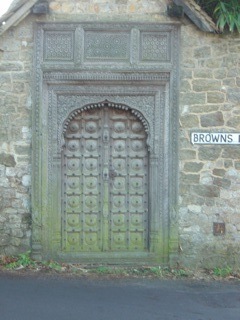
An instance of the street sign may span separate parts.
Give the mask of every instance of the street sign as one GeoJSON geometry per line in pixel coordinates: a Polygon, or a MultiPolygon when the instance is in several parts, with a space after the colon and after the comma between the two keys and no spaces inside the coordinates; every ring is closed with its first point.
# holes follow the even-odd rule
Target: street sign
{"type": "Polygon", "coordinates": [[[204,132],[192,132],[191,135],[191,143],[194,144],[229,144],[227,145],[236,144],[240,144],[240,133],[222,133],[204,132]]]}

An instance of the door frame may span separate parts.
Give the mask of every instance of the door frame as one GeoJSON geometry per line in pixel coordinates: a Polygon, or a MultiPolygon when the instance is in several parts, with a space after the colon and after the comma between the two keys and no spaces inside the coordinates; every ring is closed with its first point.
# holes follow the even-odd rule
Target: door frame
{"type": "Polygon", "coordinates": [[[32,144],[33,148],[32,159],[33,168],[32,185],[32,254],[35,259],[55,259],[61,261],[73,262],[141,264],[145,263],[154,264],[173,262],[178,252],[178,226],[177,205],[178,183],[178,70],[179,48],[179,26],[171,24],[130,24],[126,23],[122,25],[108,24],[61,24],[41,23],[36,26],[35,41],[35,68],[33,124],[32,144]],[[111,254],[64,254],[59,246],[61,235],[61,173],[61,161],[62,133],[64,129],[65,121],[70,113],[90,105],[94,106],[106,100],[113,106],[127,106],[140,118],[144,118],[148,127],[149,162],[150,210],[151,221],[150,250],[145,254],[111,254]],[[80,59],[76,50],[81,48],[78,40],[84,30],[88,33],[91,28],[96,32],[111,29],[115,32],[119,30],[130,34],[130,47],[132,51],[129,58],[129,65],[124,61],[118,62],[114,60],[108,67],[103,67],[102,60],[98,63],[93,60],[89,65],[89,56],[85,61],[80,59]],[[56,33],[58,38],[62,30],[66,34],[73,34],[73,54],[67,56],[68,61],[53,61],[52,53],[46,53],[45,38],[56,33]],[[167,46],[166,61],[152,61],[156,55],[152,55],[151,61],[137,61],[141,55],[139,49],[142,44],[149,36],[161,41],[162,37],[168,39],[167,46]]]}
{"type": "MultiPolygon", "coordinates": [[[[103,134],[106,129],[105,124],[106,118],[110,118],[105,114],[109,114],[111,119],[112,111],[117,110],[124,111],[124,119],[121,118],[123,115],[121,114],[116,121],[122,121],[126,120],[130,121],[130,117],[136,122],[141,123],[142,127],[141,132],[145,137],[141,136],[141,139],[144,143],[144,148],[143,152],[145,153],[144,157],[147,163],[149,162],[149,147],[147,144],[149,131],[149,127],[147,122],[143,115],[139,113],[137,117],[130,108],[126,105],[117,105],[111,102],[106,100],[95,105],[87,105],[82,108],[73,111],[68,117],[64,123],[63,127],[64,127],[62,135],[63,135],[64,143],[62,150],[62,179],[64,179],[64,172],[68,171],[65,161],[64,155],[67,154],[71,155],[76,152],[71,151],[67,151],[66,133],[69,129],[69,124],[76,119],[80,116],[83,111],[87,117],[91,117],[91,114],[87,115],[88,109],[95,111],[100,110],[104,108],[104,117],[96,119],[95,120],[99,120],[101,119],[100,130],[97,135],[98,140],[100,136],[101,147],[104,151],[101,158],[101,164],[98,164],[98,169],[102,170],[100,175],[98,171],[98,173],[100,186],[103,188],[98,189],[98,198],[100,201],[103,211],[94,214],[100,214],[98,219],[101,219],[100,225],[102,225],[101,232],[101,240],[103,245],[103,249],[96,250],[99,252],[109,252],[118,253],[128,252],[128,254],[133,253],[134,251],[122,250],[118,250],[112,251],[111,244],[111,238],[113,238],[113,234],[110,234],[110,222],[113,217],[114,213],[110,207],[109,208],[111,201],[109,189],[111,184],[115,180],[111,176],[109,172],[110,159],[112,154],[111,151],[111,141],[117,138],[112,135],[113,131],[111,127],[109,121],[107,128],[107,133],[103,134]],[[104,212],[104,204],[106,199],[108,199],[107,202],[108,207],[107,212],[104,212]],[[108,185],[107,189],[108,195],[105,195],[106,190],[105,189],[106,185],[108,185]],[[107,159],[105,158],[106,154],[109,158],[107,159]],[[106,177],[104,174],[105,171],[106,177]]],[[[149,188],[149,172],[151,169],[147,164],[146,168],[145,165],[143,169],[146,174],[143,178],[143,181],[147,182],[146,188],[142,185],[143,191],[145,188],[144,198],[146,200],[143,204],[144,213],[141,214],[145,217],[142,221],[143,225],[145,225],[143,233],[146,237],[143,243],[146,247],[139,251],[135,251],[139,254],[139,252],[145,252],[149,250],[149,235],[151,234],[152,224],[151,218],[149,215],[149,196],[152,192],[151,188],[149,188]]],[[[66,188],[67,188],[66,183],[62,183],[62,211],[62,215],[66,217],[62,222],[62,235],[66,234],[64,237],[62,236],[63,250],[69,252],[65,247],[67,246],[67,223],[66,219],[68,214],[66,210],[67,205],[67,200],[68,194],[66,188]],[[63,210],[64,206],[65,210],[63,210]]],[[[79,144],[81,145],[85,138],[81,142],[81,136],[82,132],[79,132],[77,138],[75,133],[72,133],[73,137],[68,139],[79,139],[79,144]]],[[[130,217],[136,213],[130,210],[130,204],[126,204],[130,217]]],[[[130,176],[130,168],[126,167],[125,169],[128,174],[125,181],[129,181],[130,176]]],[[[136,137],[128,136],[127,139],[130,139],[130,142],[136,139],[140,139],[140,137],[134,136],[136,137]]],[[[132,193],[129,194],[125,193],[126,198],[133,197],[132,193]]],[[[82,190],[82,195],[89,197],[89,195],[86,195],[82,190]]],[[[90,250],[80,251],[78,252],[91,252],[90,250]]],[[[75,153],[72,159],[78,158],[75,153]]],[[[93,113],[93,119],[90,121],[93,121],[96,114],[93,113]]],[[[86,154],[84,152],[82,160],[78,160],[81,162],[86,154]]],[[[129,128],[127,133],[131,133],[131,129],[129,128]]],[[[75,232],[76,228],[72,227],[73,231],[71,232],[75,232]]],[[[133,236],[132,227],[130,231],[133,236]]],[[[88,120],[83,118],[83,122],[88,120]]],[[[119,159],[123,159],[120,154],[119,159]]],[[[135,178],[139,175],[136,173],[135,178]]],[[[82,180],[83,176],[78,179],[82,180]]],[[[123,135],[120,139],[124,139],[123,135]]],[[[136,154],[133,158],[137,158],[136,154]]],[[[80,168],[80,172],[84,173],[83,172],[80,168]]],[[[84,234],[87,231],[83,230],[84,234]]],[[[95,137],[88,137],[93,139],[95,137]]],[[[122,210],[120,214],[123,214],[122,210]]],[[[97,231],[100,232],[99,228],[97,231]]],[[[129,220],[129,225],[131,224],[129,220]]],[[[76,245],[74,243],[73,247],[76,245]]],[[[125,132],[122,134],[125,135],[125,132]]],[[[96,174],[93,176],[96,177],[96,174]]],[[[127,188],[127,184],[125,187],[127,188]]],[[[127,151],[128,149],[124,150],[127,151]]],[[[99,236],[100,239],[100,233],[99,236]]]]}

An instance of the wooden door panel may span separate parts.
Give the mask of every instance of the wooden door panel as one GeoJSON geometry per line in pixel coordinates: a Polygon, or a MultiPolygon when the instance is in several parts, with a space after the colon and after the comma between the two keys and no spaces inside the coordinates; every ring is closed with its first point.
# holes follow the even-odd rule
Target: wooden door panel
{"type": "Polygon", "coordinates": [[[65,135],[65,145],[63,151],[63,173],[62,177],[63,221],[62,245],[65,252],[91,252],[108,251],[115,252],[148,251],[148,154],[146,142],[146,133],[141,122],[129,111],[105,107],[104,108],[85,111],[73,118],[69,123],[65,135]]]}

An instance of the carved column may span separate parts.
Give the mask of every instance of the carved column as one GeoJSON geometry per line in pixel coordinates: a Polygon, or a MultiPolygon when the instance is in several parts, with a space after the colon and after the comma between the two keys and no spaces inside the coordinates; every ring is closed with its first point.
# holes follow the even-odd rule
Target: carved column
{"type": "Polygon", "coordinates": [[[150,154],[150,158],[149,177],[149,198],[150,220],[150,225],[149,229],[150,241],[150,252],[156,252],[159,246],[159,209],[158,201],[159,197],[158,190],[158,156],[155,154],[150,154]]]}
{"type": "Polygon", "coordinates": [[[103,251],[107,251],[109,246],[108,242],[109,234],[108,222],[109,216],[109,139],[110,141],[109,132],[109,128],[107,122],[107,117],[106,119],[107,114],[108,113],[104,112],[104,118],[103,139],[103,190],[103,196],[104,194],[103,201],[103,212],[102,210],[103,218],[103,233],[102,237],[103,245],[103,251]]]}

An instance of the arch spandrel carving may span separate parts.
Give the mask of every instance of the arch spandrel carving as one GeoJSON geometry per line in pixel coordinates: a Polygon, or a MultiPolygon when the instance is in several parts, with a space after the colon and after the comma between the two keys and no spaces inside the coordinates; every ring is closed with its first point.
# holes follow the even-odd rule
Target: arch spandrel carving
{"type": "Polygon", "coordinates": [[[153,152],[154,148],[154,140],[152,139],[153,135],[153,132],[151,135],[151,131],[155,131],[153,130],[155,129],[150,127],[149,122],[140,111],[134,108],[132,108],[124,104],[120,104],[107,100],[104,101],[92,104],[88,104],[76,109],[72,111],[59,129],[59,136],[58,141],[59,147],[63,147],[65,142],[64,139],[64,135],[66,131],[71,120],[76,116],[82,112],[87,110],[94,109],[104,108],[104,107],[123,110],[128,110],[138,118],[142,124],[145,132],[146,132],[147,136],[147,141],[146,141],[148,148],[149,151],[153,152]]]}
{"type": "MultiPolygon", "coordinates": [[[[61,96],[59,100],[60,103],[59,108],[62,112],[58,114],[58,153],[60,153],[64,142],[63,134],[68,122],[70,121],[73,116],[86,110],[90,109],[106,107],[110,107],[118,109],[129,110],[138,118],[139,118],[143,125],[148,136],[147,140],[147,144],[150,152],[155,153],[155,144],[154,140],[155,130],[155,122],[154,120],[155,114],[154,97],[147,97],[141,98],[141,104],[139,104],[139,97],[134,96],[127,99],[127,97],[115,97],[115,101],[125,100],[124,104],[120,102],[115,102],[111,99],[112,100],[105,99],[104,101],[85,104],[81,106],[79,96],[61,96]],[[125,104],[128,99],[129,103],[125,104]]],[[[81,97],[82,103],[87,97],[81,97]]],[[[92,100],[88,96],[87,99],[92,100]]]]}

